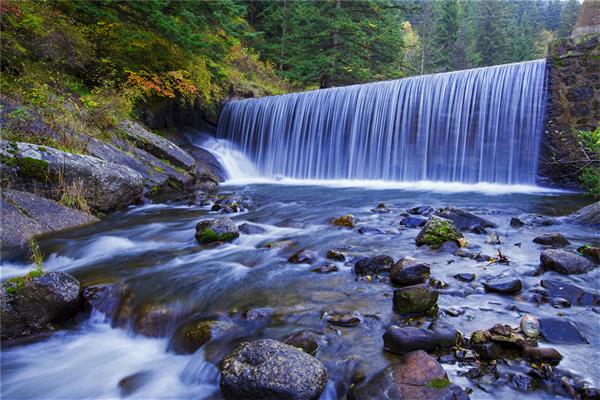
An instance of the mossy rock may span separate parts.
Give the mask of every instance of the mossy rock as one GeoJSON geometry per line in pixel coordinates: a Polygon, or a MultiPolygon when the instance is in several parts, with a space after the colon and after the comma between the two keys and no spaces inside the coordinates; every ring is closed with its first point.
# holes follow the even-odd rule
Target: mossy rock
{"type": "Polygon", "coordinates": [[[463,237],[462,233],[460,233],[451,221],[447,219],[435,216],[432,216],[417,236],[415,240],[418,246],[427,245],[434,247],[439,247],[446,242],[454,242],[458,244],[463,237]]]}
{"type": "Polygon", "coordinates": [[[356,222],[357,222],[356,218],[351,214],[347,214],[337,218],[335,218],[331,220],[331,224],[342,227],[352,228],[356,226],[356,222]]]}
{"type": "Polygon", "coordinates": [[[230,242],[239,237],[239,229],[230,218],[219,218],[221,219],[204,220],[197,224],[196,229],[196,234],[195,236],[198,242],[202,244],[206,244],[218,242],[230,242]]]}

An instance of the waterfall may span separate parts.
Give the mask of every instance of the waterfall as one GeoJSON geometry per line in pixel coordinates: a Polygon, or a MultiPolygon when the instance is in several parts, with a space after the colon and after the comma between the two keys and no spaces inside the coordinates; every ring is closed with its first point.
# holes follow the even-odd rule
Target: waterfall
{"type": "Polygon", "coordinates": [[[438,181],[471,183],[484,182],[511,184],[535,184],[539,143],[544,124],[546,71],[544,59],[518,63],[336,88],[229,102],[224,106],[219,123],[217,137],[228,141],[254,164],[260,175],[268,177],[282,176],[301,179],[335,180],[438,181]]]}

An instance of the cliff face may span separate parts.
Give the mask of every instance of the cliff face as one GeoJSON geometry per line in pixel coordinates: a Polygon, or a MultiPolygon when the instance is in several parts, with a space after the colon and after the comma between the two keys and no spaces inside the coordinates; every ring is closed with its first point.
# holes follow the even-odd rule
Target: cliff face
{"type": "Polygon", "coordinates": [[[575,130],[592,130],[599,125],[600,115],[600,33],[589,33],[573,37],[560,39],[551,44],[547,58],[548,80],[548,98],[545,130],[541,145],[539,171],[541,183],[566,187],[579,187],[578,175],[583,165],[582,161],[589,157],[581,147],[575,130]]]}

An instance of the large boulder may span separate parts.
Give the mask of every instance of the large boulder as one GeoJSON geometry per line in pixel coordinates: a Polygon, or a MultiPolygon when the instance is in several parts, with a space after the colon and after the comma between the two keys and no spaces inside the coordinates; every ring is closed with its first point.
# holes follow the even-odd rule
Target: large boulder
{"type": "Polygon", "coordinates": [[[397,363],[383,370],[369,381],[352,388],[349,394],[349,399],[356,400],[378,399],[385,400],[469,400],[468,395],[458,386],[450,382],[442,366],[432,357],[422,350],[419,350],[403,355],[397,363]]]}
{"type": "Polygon", "coordinates": [[[321,362],[317,359],[292,346],[270,339],[262,339],[243,343],[231,353],[224,358],[221,364],[221,377],[220,386],[225,399],[281,399],[314,400],[318,399],[327,382],[327,371],[321,362]]]}
{"type": "Polygon", "coordinates": [[[535,243],[546,246],[559,247],[563,247],[569,245],[570,243],[568,239],[560,233],[548,233],[541,235],[534,238],[533,241],[535,243]]]}
{"type": "Polygon", "coordinates": [[[39,276],[31,275],[20,278],[14,278],[2,284],[0,298],[1,304],[0,309],[2,313],[0,321],[1,325],[1,340],[11,339],[35,333],[53,329],[52,325],[64,322],[75,316],[81,308],[80,283],[73,276],[64,272],[50,272],[39,276]]]}
{"type": "Polygon", "coordinates": [[[589,272],[596,267],[594,263],[584,256],[562,250],[554,249],[543,250],[540,256],[541,266],[546,269],[555,271],[562,274],[581,274],[589,272]]]}
{"type": "Polygon", "coordinates": [[[586,225],[600,225],[600,201],[598,201],[577,211],[570,216],[571,221],[577,224],[586,225]]]}
{"type": "Polygon", "coordinates": [[[24,245],[30,238],[34,236],[92,223],[99,221],[96,217],[81,211],[66,207],[54,201],[29,193],[4,188],[0,194],[0,207],[2,211],[2,223],[0,227],[0,247],[4,248],[24,245]]]}
{"type": "Polygon", "coordinates": [[[220,218],[218,219],[212,219],[200,221],[196,226],[196,238],[199,243],[204,244],[219,242],[229,242],[239,237],[239,229],[231,219],[227,218],[220,218]]]}
{"type": "Polygon", "coordinates": [[[450,220],[433,215],[428,221],[419,233],[415,239],[417,246],[427,245],[435,247],[439,247],[446,242],[457,242],[464,237],[456,228],[451,220],[450,220]]]}
{"type": "Polygon", "coordinates": [[[178,166],[188,170],[195,166],[195,161],[193,157],[178,146],[172,142],[147,130],[139,123],[127,120],[122,122],[119,126],[122,133],[138,147],[157,157],[168,161],[178,166]]]}
{"type": "Polygon", "coordinates": [[[65,192],[65,188],[78,191],[92,210],[104,212],[128,205],[138,200],[142,195],[144,184],[142,176],[130,168],[123,165],[107,162],[96,157],[64,152],[53,148],[24,143],[12,143],[2,140],[0,144],[0,156],[3,163],[15,168],[17,177],[16,187],[33,188],[43,187],[49,197],[60,199],[65,192]]]}
{"type": "Polygon", "coordinates": [[[487,228],[494,228],[497,226],[490,221],[480,217],[465,210],[456,207],[448,206],[438,210],[434,215],[450,220],[459,230],[466,231],[470,231],[474,233],[484,233],[487,228]]]}

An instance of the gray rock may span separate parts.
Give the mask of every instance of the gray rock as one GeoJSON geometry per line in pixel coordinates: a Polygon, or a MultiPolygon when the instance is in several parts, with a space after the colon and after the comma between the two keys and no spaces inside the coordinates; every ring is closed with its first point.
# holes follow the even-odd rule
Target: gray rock
{"type": "Polygon", "coordinates": [[[281,338],[280,341],[294,347],[302,349],[306,353],[311,355],[315,354],[319,347],[319,336],[317,333],[310,331],[299,331],[287,335],[281,338]]]}
{"type": "Polygon", "coordinates": [[[425,313],[437,304],[438,296],[438,292],[425,285],[414,285],[395,290],[393,293],[393,310],[402,314],[425,313]]]}
{"type": "Polygon", "coordinates": [[[384,230],[376,227],[364,226],[362,226],[356,231],[360,234],[365,235],[380,235],[388,233],[384,230]]]}
{"type": "Polygon", "coordinates": [[[341,326],[355,326],[363,322],[363,318],[361,314],[355,311],[353,312],[334,311],[332,312],[325,312],[322,317],[326,321],[331,324],[341,326]]]}
{"type": "Polygon", "coordinates": [[[591,261],[583,256],[562,250],[553,249],[543,250],[540,256],[541,266],[546,269],[555,271],[562,274],[581,274],[586,273],[595,268],[595,264],[591,261]]]}
{"type": "Polygon", "coordinates": [[[564,344],[585,344],[589,343],[586,338],[582,335],[574,324],[568,320],[556,318],[540,318],[539,320],[541,336],[547,341],[551,343],[564,344]]]}
{"type": "Polygon", "coordinates": [[[408,210],[407,209],[408,213],[415,215],[419,215],[428,216],[434,212],[433,208],[429,206],[417,206],[419,207],[415,207],[408,210]]]}
{"type": "Polygon", "coordinates": [[[598,201],[581,209],[574,213],[570,217],[571,221],[577,224],[586,225],[600,225],[600,201],[598,201]]]}
{"type": "Polygon", "coordinates": [[[484,233],[487,228],[494,228],[497,226],[490,221],[480,217],[465,210],[455,207],[449,206],[438,210],[435,214],[440,217],[452,221],[459,230],[468,231],[475,233],[484,233]]]}
{"type": "Polygon", "coordinates": [[[141,124],[131,121],[124,121],[118,126],[121,130],[128,138],[136,144],[136,146],[161,159],[165,159],[174,164],[182,167],[186,169],[190,169],[195,166],[195,161],[193,157],[172,142],[145,129],[141,124]]]}
{"type": "Polygon", "coordinates": [[[400,225],[409,227],[410,228],[415,228],[424,226],[426,224],[427,220],[423,218],[422,218],[410,216],[404,218],[400,221],[400,225]]]}
{"type": "Polygon", "coordinates": [[[522,284],[520,279],[516,278],[503,278],[499,279],[495,279],[483,284],[485,291],[487,292],[503,294],[514,294],[520,292],[522,288],[522,284]]]}
{"type": "Polygon", "coordinates": [[[370,400],[374,399],[393,400],[469,400],[468,395],[459,387],[451,383],[441,365],[432,357],[422,350],[406,353],[398,362],[380,372],[367,382],[353,387],[349,393],[349,400],[370,400]]]}
{"type": "Polygon", "coordinates": [[[408,285],[413,285],[425,282],[429,278],[430,272],[430,266],[427,264],[411,257],[405,257],[394,264],[390,271],[390,279],[393,284],[405,286],[408,285]]]}
{"type": "Polygon", "coordinates": [[[397,354],[402,354],[417,350],[423,350],[429,352],[433,351],[439,348],[444,349],[448,349],[456,345],[460,337],[459,332],[450,327],[427,329],[423,329],[409,326],[403,327],[393,325],[387,328],[383,336],[385,350],[397,354]]]}
{"type": "Polygon", "coordinates": [[[0,246],[3,248],[23,245],[33,236],[97,222],[97,218],[84,212],[66,207],[54,201],[30,193],[7,189],[3,189],[1,195],[1,204],[3,219],[0,229],[0,246]]]}
{"type": "Polygon", "coordinates": [[[41,332],[52,328],[52,324],[62,323],[74,317],[81,308],[80,286],[78,280],[66,272],[50,272],[40,276],[24,280],[23,286],[15,285],[6,282],[2,284],[1,308],[2,312],[1,328],[2,334],[2,340],[11,339],[32,333],[41,332]],[[8,293],[9,286],[12,293],[8,293]]]}
{"type": "Polygon", "coordinates": [[[247,223],[243,223],[238,226],[238,228],[241,233],[248,234],[261,234],[265,232],[266,232],[266,230],[260,226],[253,224],[247,223]]]}
{"type": "Polygon", "coordinates": [[[88,286],[83,291],[83,295],[84,299],[90,306],[106,315],[106,316],[113,324],[118,325],[125,322],[129,319],[131,311],[131,302],[133,295],[129,287],[123,284],[118,283],[114,284],[103,284],[88,286]]]}
{"type": "Polygon", "coordinates": [[[547,290],[548,296],[556,299],[560,298],[568,300],[572,305],[587,306],[596,306],[600,305],[600,293],[584,289],[572,284],[555,280],[547,279],[541,281],[540,285],[547,290]]]}
{"type": "Polygon", "coordinates": [[[454,274],[454,278],[460,281],[465,282],[471,282],[476,279],[476,275],[471,273],[460,273],[455,275],[454,274]]]}
{"type": "Polygon", "coordinates": [[[53,148],[24,143],[10,143],[6,141],[0,141],[0,154],[6,162],[11,162],[17,164],[19,177],[27,183],[35,182],[48,188],[48,195],[58,199],[62,194],[59,186],[64,185],[70,186],[77,185],[90,208],[99,211],[108,211],[131,204],[141,197],[143,190],[143,176],[126,166],[108,162],[95,157],[64,152],[53,148]]]}
{"type": "Polygon", "coordinates": [[[355,263],[354,268],[355,273],[359,275],[371,275],[378,274],[384,272],[388,272],[391,268],[393,266],[394,262],[392,258],[386,255],[376,255],[378,256],[366,257],[362,257],[355,263]]]}
{"type": "Polygon", "coordinates": [[[239,232],[238,228],[232,220],[228,218],[221,218],[217,219],[211,219],[200,221],[196,226],[196,238],[199,243],[205,244],[217,242],[229,242],[239,237],[239,232]]]}
{"type": "Polygon", "coordinates": [[[338,267],[333,263],[326,263],[316,268],[312,269],[311,268],[311,272],[324,273],[338,272],[338,267]]]}
{"type": "Polygon", "coordinates": [[[569,240],[560,233],[548,233],[535,237],[533,240],[534,243],[540,244],[545,246],[562,247],[566,246],[570,244],[569,240]]]}
{"type": "Polygon", "coordinates": [[[231,353],[224,358],[221,364],[221,378],[220,385],[223,396],[227,399],[273,399],[314,400],[318,399],[327,382],[327,371],[321,362],[317,359],[292,346],[270,339],[262,339],[243,343],[231,353]]]}

